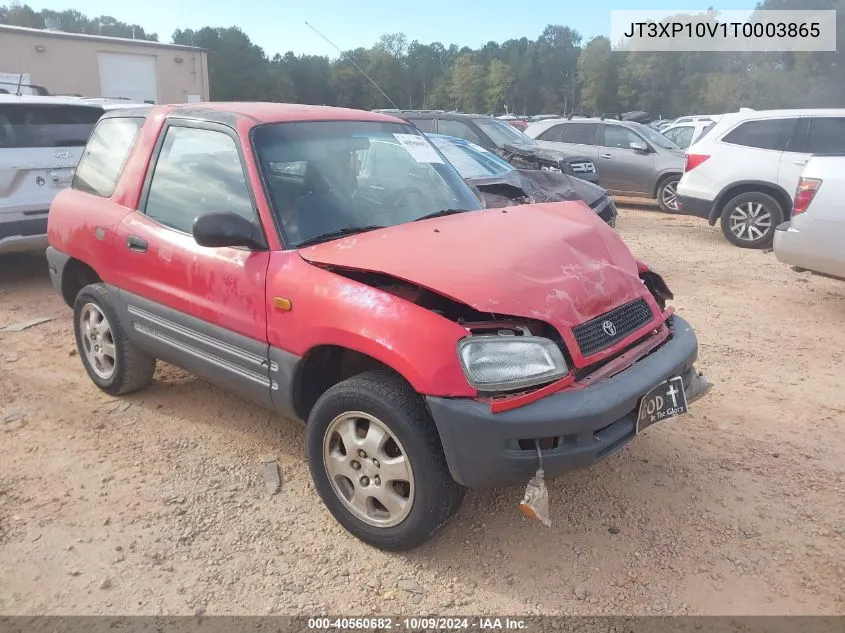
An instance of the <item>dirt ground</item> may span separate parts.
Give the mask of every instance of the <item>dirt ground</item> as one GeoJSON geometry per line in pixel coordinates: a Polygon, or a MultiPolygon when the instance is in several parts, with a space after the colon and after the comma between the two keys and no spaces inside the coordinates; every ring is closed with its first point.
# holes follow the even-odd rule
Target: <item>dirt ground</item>
{"type": "Polygon", "coordinates": [[[179,370],[160,364],[153,387],[118,400],[99,392],[85,374],[73,343],[70,311],[52,290],[42,258],[17,256],[0,258],[0,327],[38,317],[53,319],[21,332],[0,333],[0,613],[11,614],[414,614],[845,614],[845,289],[845,283],[798,273],[776,261],[773,254],[737,249],[703,221],[625,208],[617,227],[636,255],[663,273],[676,295],[674,306],[698,329],[700,366],[717,387],[686,416],[653,428],[601,465],[551,482],[552,528],[527,522],[516,509],[523,490],[470,491],[460,512],[433,541],[409,554],[391,555],[370,549],[345,533],[328,514],[310,484],[300,425],[238,399],[179,370]],[[285,481],[280,494],[269,496],[259,470],[266,455],[277,457],[285,481]]]}

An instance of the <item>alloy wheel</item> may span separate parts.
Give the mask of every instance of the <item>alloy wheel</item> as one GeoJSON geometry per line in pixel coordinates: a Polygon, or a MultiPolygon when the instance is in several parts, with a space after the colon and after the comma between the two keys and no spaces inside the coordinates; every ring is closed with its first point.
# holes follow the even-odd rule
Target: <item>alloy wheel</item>
{"type": "Polygon", "coordinates": [[[772,226],[772,214],[762,203],[749,201],[734,208],[731,212],[729,218],[729,229],[739,240],[750,242],[761,238],[768,233],[772,226]]]}
{"type": "Polygon", "coordinates": [[[95,303],[86,303],[80,313],[79,326],[83,351],[91,368],[100,378],[107,380],[111,378],[115,370],[116,349],[110,324],[102,310],[95,303]]]}
{"type": "Polygon", "coordinates": [[[413,471],[406,452],[400,442],[384,423],[372,415],[357,410],[338,415],[329,425],[324,436],[323,447],[323,459],[325,468],[333,490],[349,511],[360,520],[372,526],[385,528],[397,525],[406,518],[412,507],[415,493],[413,471]]]}
{"type": "Polygon", "coordinates": [[[678,181],[671,181],[663,187],[661,196],[663,204],[669,209],[674,212],[678,211],[677,191],[678,181]]]}

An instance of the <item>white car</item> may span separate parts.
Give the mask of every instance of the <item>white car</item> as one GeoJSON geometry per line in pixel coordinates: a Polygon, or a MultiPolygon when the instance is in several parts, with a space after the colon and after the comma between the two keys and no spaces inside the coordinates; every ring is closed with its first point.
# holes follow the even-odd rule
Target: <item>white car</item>
{"type": "Polygon", "coordinates": [[[710,128],[714,126],[720,116],[713,118],[698,118],[682,123],[674,123],[669,126],[662,129],[661,133],[672,141],[682,149],[686,149],[699,140],[710,128]]]}
{"type": "Polygon", "coordinates": [[[57,193],[71,184],[76,166],[82,155],[83,149],[94,126],[104,111],[115,108],[137,106],[131,102],[67,97],[0,94],[0,253],[44,250],[47,246],[47,220],[49,207],[57,193]]]}
{"type": "Polygon", "coordinates": [[[776,227],[774,239],[774,253],[778,260],[796,267],[825,275],[845,279],[845,206],[842,202],[845,197],[845,152],[835,156],[814,156],[808,163],[799,182],[794,199],[792,219],[776,227]]]}
{"type": "Polygon", "coordinates": [[[845,149],[845,109],[797,110],[755,111],[726,114],[696,143],[687,149],[685,172],[678,186],[678,206],[681,213],[707,218],[711,226],[720,220],[723,233],[732,244],[748,248],[765,248],[772,243],[776,227],[791,216],[793,194],[806,164],[813,154],[839,152],[845,149]]]}

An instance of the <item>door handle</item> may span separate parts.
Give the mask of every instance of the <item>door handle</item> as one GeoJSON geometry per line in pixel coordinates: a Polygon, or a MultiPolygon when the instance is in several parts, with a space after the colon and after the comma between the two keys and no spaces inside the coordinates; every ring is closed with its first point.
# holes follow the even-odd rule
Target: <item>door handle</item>
{"type": "Polygon", "coordinates": [[[600,158],[607,159],[612,159],[614,155],[610,154],[600,154],[600,158]]]}
{"type": "Polygon", "coordinates": [[[800,166],[805,166],[808,162],[808,160],[796,160],[795,159],[794,164],[800,166]]]}
{"type": "Polygon", "coordinates": [[[146,241],[139,237],[133,235],[129,235],[127,239],[127,247],[131,250],[137,252],[143,253],[147,251],[148,245],[146,241]]]}

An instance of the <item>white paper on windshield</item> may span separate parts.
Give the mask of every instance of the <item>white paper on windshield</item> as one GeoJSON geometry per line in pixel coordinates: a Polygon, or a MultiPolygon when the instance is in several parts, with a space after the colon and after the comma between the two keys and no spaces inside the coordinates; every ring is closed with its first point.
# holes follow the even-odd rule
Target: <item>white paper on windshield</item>
{"type": "Polygon", "coordinates": [[[443,159],[438,154],[432,146],[421,136],[410,134],[404,134],[394,133],[393,135],[404,149],[419,163],[443,163],[443,159]]]}

